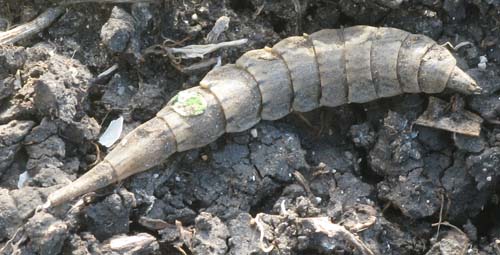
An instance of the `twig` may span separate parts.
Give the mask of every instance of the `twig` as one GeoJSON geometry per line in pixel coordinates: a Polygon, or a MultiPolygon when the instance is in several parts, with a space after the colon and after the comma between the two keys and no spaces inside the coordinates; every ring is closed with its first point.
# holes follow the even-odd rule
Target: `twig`
{"type": "Polygon", "coordinates": [[[165,49],[169,52],[173,54],[178,54],[182,58],[186,59],[193,58],[203,58],[207,54],[211,53],[217,50],[222,48],[240,46],[246,44],[248,41],[248,39],[239,39],[239,40],[217,43],[218,44],[196,45],[191,45],[180,48],[171,48],[165,49]]]}
{"type": "Polygon", "coordinates": [[[313,125],[304,115],[303,113],[299,112],[292,112],[297,116],[298,116],[300,120],[302,120],[305,124],[307,126],[311,129],[313,130],[313,132],[317,133],[319,132],[318,128],[313,125]]]}
{"type": "Polygon", "coordinates": [[[264,8],[266,3],[264,0],[263,4],[258,7],[257,8],[253,15],[252,14],[253,19],[256,19],[260,14],[264,8]]]}
{"type": "Polygon", "coordinates": [[[199,62],[185,67],[181,66],[178,67],[180,67],[179,70],[184,73],[187,74],[193,74],[199,71],[204,69],[208,69],[213,66],[217,64],[219,61],[219,57],[216,57],[205,60],[203,60],[199,62]]]}
{"type": "Polygon", "coordinates": [[[96,79],[103,79],[111,75],[118,69],[119,65],[115,63],[115,64],[98,75],[96,79]]]}
{"type": "Polygon", "coordinates": [[[293,175],[295,178],[299,183],[305,190],[306,191],[308,196],[311,197],[313,197],[314,194],[312,192],[308,183],[306,179],[299,171],[295,170],[293,173],[293,175]]]}
{"type": "Polygon", "coordinates": [[[444,196],[445,195],[441,194],[441,203],[439,215],[438,228],[437,227],[436,239],[438,239],[439,238],[440,230],[441,225],[443,217],[444,200],[444,196]]]}
{"type": "Polygon", "coordinates": [[[455,51],[457,51],[461,48],[465,46],[472,45],[474,44],[470,43],[472,42],[466,41],[459,43],[455,46],[448,41],[441,45],[441,46],[450,48],[451,49],[455,51]]]}
{"type": "Polygon", "coordinates": [[[96,154],[96,158],[94,162],[89,165],[89,167],[93,167],[98,164],[101,160],[101,152],[98,144],[94,142],[90,142],[95,146],[96,154]]]}
{"type": "MultiPolygon", "coordinates": [[[[11,248],[12,250],[12,252],[14,252],[16,244],[20,242],[19,241],[14,244],[13,243],[15,239],[19,233],[20,231],[24,231],[23,225],[19,226],[21,227],[18,227],[12,236],[5,244],[0,250],[0,254],[8,254],[4,252],[6,252],[8,248],[11,248]]],[[[20,239],[23,240],[23,238],[20,239]]]]}
{"type": "Polygon", "coordinates": [[[263,225],[264,225],[260,218],[264,213],[258,213],[255,218],[255,222],[260,233],[259,243],[260,249],[264,252],[269,253],[276,247],[272,244],[269,246],[266,245],[264,241],[265,235],[265,229],[263,225]]]}
{"type": "Polygon", "coordinates": [[[296,15],[296,22],[297,24],[295,33],[298,34],[302,31],[301,21],[302,15],[302,8],[301,4],[299,0],[292,0],[295,9],[296,15]]]}
{"type": "Polygon", "coordinates": [[[48,9],[33,20],[27,23],[12,29],[5,32],[0,32],[0,45],[9,44],[13,44],[23,39],[27,38],[40,32],[51,25],[56,19],[64,13],[64,8],[60,7],[55,7],[48,9]]]}
{"type": "Polygon", "coordinates": [[[467,236],[461,229],[456,226],[451,224],[451,223],[445,221],[445,222],[434,223],[430,226],[434,227],[443,225],[452,228],[465,236],[467,236]]]}
{"type": "Polygon", "coordinates": [[[463,41],[465,42],[462,42],[456,45],[453,49],[456,51],[457,51],[461,48],[468,45],[473,45],[472,43],[468,41],[463,41]]]}
{"type": "Polygon", "coordinates": [[[102,84],[112,75],[118,70],[119,66],[119,65],[115,63],[115,64],[110,67],[96,76],[95,78],[91,80],[90,84],[93,85],[98,84],[102,84]]]}
{"type": "Polygon", "coordinates": [[[229,26],[230,18],[226,16],[221,16],[215,23],[212,29],[208,34],[206,37],[206,42],[209,43],[216,43],[221,33],[225,32],[229,26]]]}

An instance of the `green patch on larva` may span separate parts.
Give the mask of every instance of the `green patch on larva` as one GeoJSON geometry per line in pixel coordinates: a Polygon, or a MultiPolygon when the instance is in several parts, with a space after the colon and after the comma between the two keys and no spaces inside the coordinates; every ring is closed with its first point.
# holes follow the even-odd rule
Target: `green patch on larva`
{"type": "Polygon", "coordinates": [[[207,103],[203,96],[199,92],[189,91],[182,91],[172,98],[169,104],[176,112],[183,116],[193,116],[200,115],[204,113],[207,107],[207,103]]]}

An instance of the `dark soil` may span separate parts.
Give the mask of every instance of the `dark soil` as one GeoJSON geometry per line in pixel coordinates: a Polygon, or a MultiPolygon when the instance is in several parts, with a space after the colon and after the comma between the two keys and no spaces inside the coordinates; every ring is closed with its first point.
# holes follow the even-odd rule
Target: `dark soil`
{"type": "MultiPolygon", "coordinates": [[[[295,0],[222,0],[174,0],[157,3],[125,4],[84,3],[67,5],[67,12],[42,33],[11,46],[0,46],[0,249],[6,254],[261,254],[271,246],[270,254],[364,254],[344,235],[336,235],[333,226],[341,226],[360,240],[375,254],[500,254],[500,99],[500,1],[496,0],[295,0]],[[51,192],[81,175],[107,152],[95,142],[108,123],[119,115],[125,118],[124,134],[152,117],[178,91],[196,85],[212,66],[193,67],[200,59],[183,60],[179,63],[162,54],[146,54],[148,48],[164,42],[173,47],[208,43],[205,39],[217,19],[224,15],[230,18],[228,29],[217,38],[218,42],[248,38],[248,44],[216,51],[205,58],[220,57],[222,64],[234,62],[244,51],[271,45],[288,36],[354,25],[390,26],[429,36],[441,43],[471,42],[453,52],[460,66],[475,78],[483,89],[482,95],[464,97],[465,109],[480,114],[485,120],[479,137],[470,137],[411,124],[427,107],[428,95],[405,95],[367,103],[320,109],[300,115],[294,114],[276,122],[263,122],[246,132],[226,135],[206,147],[177,154],[153,169],[49,212],[33,212],[51,192]],[[96,77],[115,64],[119,67],[110,76],[96,77]],[[18,188],[18,180],[25,171],[30,177],[18,188]],[[481,55],[488,60],[485,68],[478,68],[481,55]],[[439,227],[432,223],[447,222],[439,227]]],[[[0,0],[0,30],[31,20],[58,1],[0,0]]],[[[449,102],[454,93],[446,92],[437,96],[449,102]]]]}

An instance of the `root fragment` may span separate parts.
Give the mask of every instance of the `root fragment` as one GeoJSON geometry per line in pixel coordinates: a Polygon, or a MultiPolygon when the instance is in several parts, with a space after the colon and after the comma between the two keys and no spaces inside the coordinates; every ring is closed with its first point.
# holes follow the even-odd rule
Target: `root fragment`
{"type": "Polygon", "coordinates": [[[306,179],[299,171],[295,171],[294,170],[293,175],[295,178],[305,190],[306,191],[308,196],[312,197],[313,196],[313,192],[311,190],[307,180],[306,179]]]}
{"type": "Polygon", "coordinates": [[[375,253],[366,246],[366,244],[354,234],[348,230],[344,227],[337,224],[331,222],[328,217],[316,217],[312,218],[303,218],[299,219],[299,223],[302,225],[303,231],[301,232],[310,233],[314,233],[314,235],[323,237],[322,240],[344,240],[355,247],[361,254],[368,255],[374,255],[375,253]]]}
{"type": "Polygon", "coordinates": [[[199,45],[191,45],[180,48],[173,48],[165,49],[174,55],[176,55],[184,59],[198,58],[202,58],[206,55],[222,48],[232,47],[244,45],[248,42],[248,39],[241,39],[237,40],[229,41],[215,44],[199,45]]]}
{"type": "Polygon", "coordinates": [[[48,27],[59,17],[64,13],[64,8],[60,7],[53,8],[49,8],[32,21],[14,28],[5,32],[0,32],[0,45],[13,44],[21,40],[25,39],[34,35],[42,31],[48,27]]]}
{"type": "Polygon", "coordinates": [[[376,217],[376,210],[372,206],[360,204],[356,204],[356,205],[347,209],[343,215],[344,220],[340,224],[348,229],[349,231],[357,233],[361,232],[369,228],[376,223],[377,218],[376,217]]]}
{"type": "Polygon", "coordinates": [[[483,119],[476,114],[462,109],[462,110],[453,111],[455,107],[449,108],[449,104],[445,101],[435,97],[430,97],[428,107],[426,111],[413,123],[423,126],[440,129],[471,136],[479,136],[483,119]]]}
{"type": "Polygon", "coordinates": [[[461,42],[454,46],[449,42],[447,42],[441,45],[441,46],[450,48],[451,49],[455,51],[457,51],[461,48],[465,46],[472,45],[473,45],[472,43],[468,41],[463,41],[465,42],[461,42]]]}
{"type": "MultiPolygon", "coordinates": [[[[296,236],[301,237],[307,237],[309,244],[309,248],[317,249],[320,252],[328,253],[333,252],[337,249],[343,249],[343,244],[347,247],[352,247],[361,254],[366,255],[373,255],[375,254],[356,234],[339,224],[332,223],[328,217],[312,217],[302,218],[294,216],[294,212],[288,212],[282,203],[281,215],[269,215],[262,213],[257,214],[254,220],[257,230],[260,234],[259,241],[259,248],[264,252],[268,253],[275,249],[280,249],[279,242],[268,244],[265,239],[267,231],[274,231],[273,228],[274,225],[279,226],[285,224],[296,230],[296,236]],[[262,221],[263,216],[270,216],[273,226],[262,221]]],[[[367,225],[373,224],[376,220],[372,219],[367,225]]],[[[279,236],[278,232],[270,232],[279,236]]]]}
{"type": "Polygon", "coordinates": [[[263,251],[267,253],[271,252],[275,247],[272,243],[270,246],[267,246],[264,241],[265,235],[265,228],[263,223],[260,218],[260,217],[265,214],[262,213],[258,213],[255,218],[255,222],[259,231],[260,231],[259,244],[259,248],[263,251]]]}
{"type": "Polygon", "coordinates": [[[221,16],[215,23],[212,29],[208,34],[206,38],[207,43],[215,43],[217,42],[220,35],[222,33],[229,27],[230,18],[226,16],[221,16]]]}

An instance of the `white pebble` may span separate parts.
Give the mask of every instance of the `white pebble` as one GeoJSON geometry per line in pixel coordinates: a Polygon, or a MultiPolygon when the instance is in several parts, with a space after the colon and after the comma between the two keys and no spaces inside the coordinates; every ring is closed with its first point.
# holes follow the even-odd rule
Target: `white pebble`
{"type": "Polygon", "coordinates": [[[480,56],[479,59],[478,68],[482,70],[485,70],[487,66],[486,63],[488,63],[488,61],[487,57],[483,55],[484,56],[480,56]]]}
{"type": "Polygon", "coordinates": [[[254,128],[250,130],[250,133],[253,138],[257,138],[258,137],[258,133],[257,129],[254,128]]]}
{"type": "Polygon", "coordinates": [[[20,188],[24,187],[25,182],[30,179],[30,176],[28,172],[26,171],[25,171],[19,175],[19,179],[17,185],[18,189],[22,189],[20,188]]]}
{"type": "Polygon", "coordinates": [[[491,176],[487,176],[486,180],[489,182],[493,181],[492,180],[492,177],[491,176]]]}
{"type": "Polygon", "coordinates": [[[487,57],[484,55],[479,57],[480,63],[487,63],[488,61],[487,57]]]}

